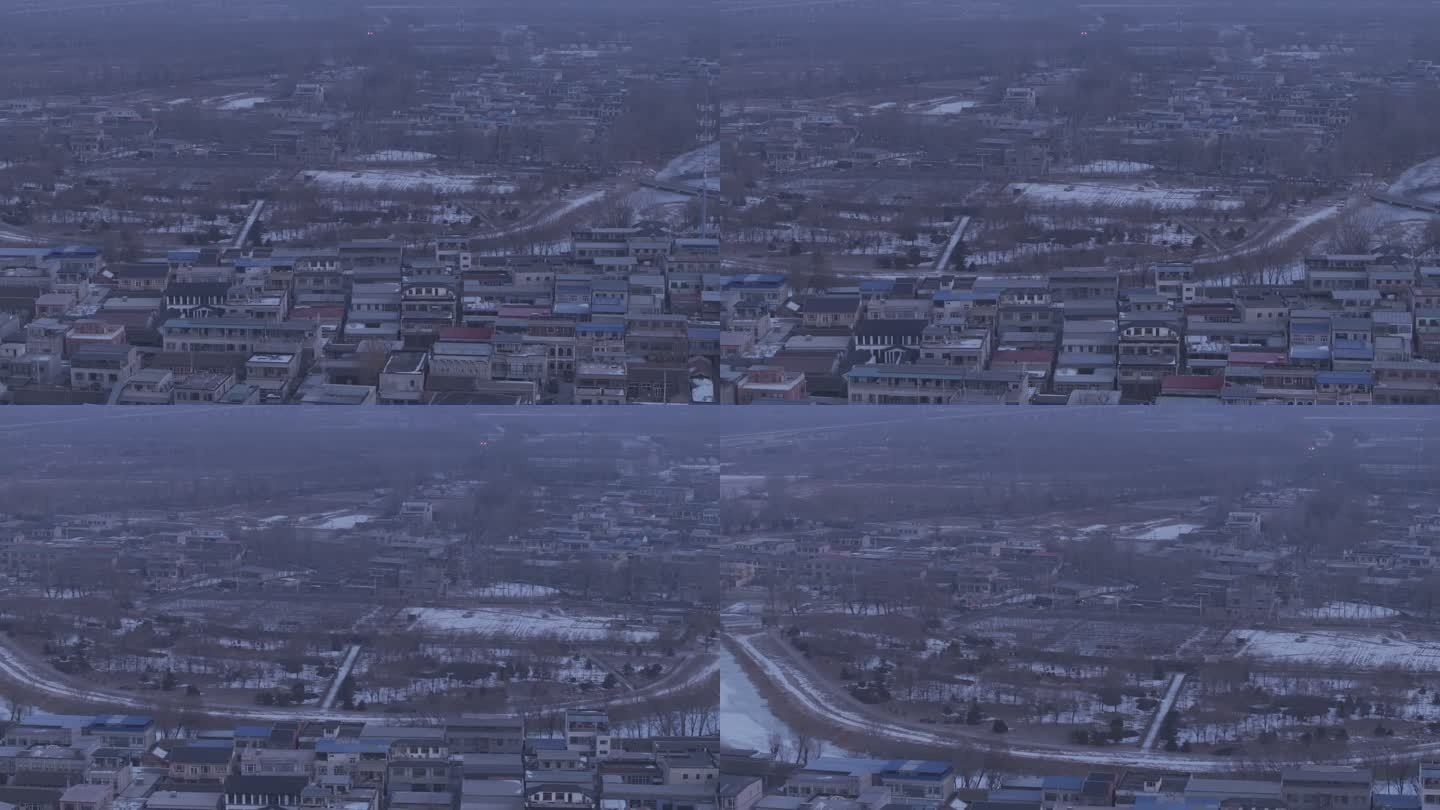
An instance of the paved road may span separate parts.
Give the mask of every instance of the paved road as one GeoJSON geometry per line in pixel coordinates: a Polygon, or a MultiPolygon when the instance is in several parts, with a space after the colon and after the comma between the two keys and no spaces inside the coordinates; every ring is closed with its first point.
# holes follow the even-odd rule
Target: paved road
{"type": "MultiPolygon", "coordinates": [[[[1254,762],[1197,754],[1184,754],[1131,749],[1101,748],[1026,740],[1014,735],[998,736],[985,727],[924,725],[894,718],[876,707],[863,704],[832,686],[806,661],[795,654],[784,642],[768,634],[727,632],[725,640],[736,657],[746,659],[760,670],[761,677],[773,687],[783,692],[791,708],[836,729],[906,744],[931,746],[953,749],[959,747],[997,752],[1023,760],[1183,771],[1193,773],[1230,771],[1250,765],[1254,762]]],[[[1407,743],[1391,748],[1375,745],[1331,761],[1336,764],[1361,764],[1391,760],[1398,755],[1415,758],[1440,750],[1440,743],[1407,743]]],[[[1305,764],[1305,760],[1272,759],[1270,765],[1305,764]]]]}
{"type": "Polygon", "coordinates": [[[948,267],[952,254],[962,239],[971,219],[968,215],[960,217],[948,240],[945,248],[935,262],[933,266],[934,271],[943,273],[948,267]]]}
{"type": "Polygon", "coordinates": [[[232,247],[238,249],[244,247],[245,242],[258,219],[265,205],[265,201],[263,200],[256,200],[245,222],[233,241],[232,247]]]}
{"type": "Polygon", "coordinates": [[[1369,198],[1375,201],[1390,205],[1419,211],[1427,213],[1440,213],[1440,205],[1414,197],[1382,192],[1372,192],[1368,194],[1369,198]]]}
{"type": "Polygon", "coordinates": [[[8,247],[23,247],[41,244],[45,241],[35,235],[8,225],[0,224],[0,249],[8,247]]]}
{"type": "MultiPolygon", "coordinates": [[[[32,694],[26,698],[35,703],[34,696],[48,697],[67,710],[77,704],[98,710],[151,712],[166,704],[187,712],[224,720],[267,722],[285,720],[352,721],[382,717],[395,722],[425,723],[434,720],[434,714],[360,712],[305,706],[273,708],[230,702],[214,702],[156,692],[137,694],[109,688],[59,673],[40,656],[18,646],[12,638],[0,637],[0,679],[23,686],[32,694]]],[[[631,692],[611,698],[598,697],[516,707],[505,713],[469,716],[480,718],[505,718],[520,713],[550,712],[604,703],[609,705],[641,703],[655,698],[686,693],[704,684],[719,673],[719,657],[709,653],[691,656],[655,681],[631,692]]]]}
{"type": "Polygon", "coordinates": [[[362,648],[360,644],[353,644],[348,647],[342,664],[336,673],[320,705],[322,709],[332,709],[344,680],[350,674],[362,648]]]}
{"type": "Polygon", "coordinates": [[[689,196],[699,196],[701,192],[699,188],[678,183],[668,182],[657,180],[642,180],[639,185],[666,192],[689,196]]]}
{"type": "Polygon", "coordinates": [[[1173,707],[1183,687],[1186,676],[1182,671],[1171,674],[1167,688],[1162,700],[1158,705],[1140,745],[1141,750],[1152,750],[1157,738],[1165,717],[1173,707]]]}

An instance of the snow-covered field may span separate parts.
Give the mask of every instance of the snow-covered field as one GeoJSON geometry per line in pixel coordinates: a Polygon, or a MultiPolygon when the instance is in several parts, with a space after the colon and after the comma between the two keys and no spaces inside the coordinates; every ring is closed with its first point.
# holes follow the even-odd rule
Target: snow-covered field
{"type": "Polygon", "coordinates": [[[1394,667],[1411,670],[1440,671],[1440,642],[1416,641],[1374,633],[1335,631],[1320,631],[1304,633],[1263,630],[1238,630],[1231,634],[1232,638],[1247,640],[1239,654],[1270,661],[1304,663],[1340,669],[1375,669],[1383,667],[1394,667]]]}
{"type": "Polygon", "coordinates": [[[409,150],[387,149],[358,156],[354,159],[362,162],[373,163],[418,162],[428,161],[436,159],[436,155],[428,152],[409,150]]]}
{"type": "MultiPolygon", "coordinates": [[[[783,659],[766,655],[755,646],[756,637],[735,636],[735,640],[742,652],[759,666],[767,680],[787,694],[799,708],[836,726],[880,740],[888,740],[954,749],[958,737],[969,737],[979,748],[994,744],[988,730],[968,732],[959,726],[948,734],[940,734],[867,716],[834,698],[797,667],[783,659]]],[[[1224,770],[1231,766],[1230,761],[1131,749],[1098,749],[1053,745],[1021,743],[1011,740],[1003,744],[1007,754],[1022,760],[1059,761],[1155,768],[1179,768],[1190,772],[1224,770]]],[[[750,735],[757,733],[753,727],[747,730],[750,735]]],[[[748,733],[742,725],[737,733],[748,733]]]]}
{"type": "Polygon", "coordinates": [[[1299,615],[1306,618],[1327,619],[1348,619],[1365,620],[1387,618],[1396,616],[1400,613],[1393,609],[1369,604],[1349,602],[1331,602],[1323,606],[1308,608],[1300,611],[1299,615]]]}
{"type": "Polygon", "coordinates": [[[1299,218],[1288,226],[1275,234],[1266,244],[1273,244],[1285,241],[1306,229],[1332,218],[1339,214],[1343,207],[1338,204],[1332,204],[1318,209],[1306,215],[1299,218]]]}
{"type": "Polygon", "coordinates": [[[1440,157],[1413,166],[1400,175],[1389,187],[1389,192],[1393,194],[1418,196],[1424,199],[1440,199],[1440,157]]]}
{"type": "Polygon", "coordinates": [[[673,208],[682,208],[692,198],[687,195],[650,188],[638,188],[625,197],[625,203],[643,219],[665,219],[673,208]]]}
{"type": "Polygon", "coordinates": [[[702,175],[707,171],[713,175],[719,171],[720,151],[720,142],[714,142],[683,154],[670,161],[656,173],[656,179],[667,181],[686,176],[702,175]]]}
{"type": "Polygon", "coordinates": [[[1223,197],[1214,192],[1203,189],[1157,187],[1152,184],[1090,183],[1067,184],[1051,183],[1015,183],[1010,188],[1020,192],[1016,197],[1025,202],[1044,205],[1100,207],[1119,207],[1142,206],[1175,210],[1207,207],[1218,209],[1239,208],[1241,200],[1223,197]]]}
{"type": "Polygon", "coordinates": [[[956,114],[977,106],[978,102],[973,100],[953,97],[947,97],[918,103],[912,106],[913,110],[923,115],[938,116],[956,114]]]}
{"type": "Polygon", "coordinates": [[[570,616],[559,610],[540,610],[481,608],[470,610],[443,608],[414,608],[405,610],[404,614],[416,616],[413,627],[430,632],[451,632],[503,636],[517,638],[534,638],[552,636],[574,641],[600,641],[617,636],[627,642],[641,642],[653,640],[658,636],[655,631],[611,628],[608,619],[570,616]]]}
{"type": "Polygon", "coordinates": [[[1139,539],[1152,540],[1177,540],[1183,535],[1202,527],[1195,524],[1183,523],[1161,525],[1149,529],[1139,535],[1139,539]]]}
{"type": "Polygon", "coordinates": [[[347,513],[329,516],[314,527],[329,530],[337,530],[352,529],[373,519],[374,516],[355,513],[347,513]]]}
{"type": "Polygon", "coordinates": [[[1061,171],[1082,174],[1099,174],[1110,175],[1139,174],[1154,170],[1154,165],[1146,163],[1126,160],[1106,160],[1093,161],[1088,163],[1063,169],[1061,171]]]}
{"type": "Polygon", "coordinates": [[[450,595],[459,597],[489,599],[535,599],[553,596],[559,593],[555,588],[530,583],[508,582],[501,582],[485,586],[456,591],[452,591],[450,595]]]}
{"type": "Polygon", "coordinates": [[[0,242],[5,242],[27,244],[36,244],[38,240],[26,234],[16,232],[7,230],[0,226],[0,242]]]}
{"type": "Polygon", "coordinates": [[[269,98],[265,96],[253,96],[243,95],[225,97],[217,100],[217,108],[226,111],[237,111],[253,109],[257,105],[267,102],[269,98]]]}
{"type": "Polygon", "coordinates": [[[559,221],[563,218],[585,207],[603,201],[606,197],[608,190],[602,188],[569,196],[558,205],[548,210],[535,219],[514,227],[503,229],[497,235],[550,224],[559,221]]]}
{"type": "Polygon", "coordinates": [[[354,172],[339,170],[312,170],[302,173],[305,180],[312,181],[325,188],[406,191],[430,191],[442,193],[459,193],[483,190],[493,194],[506,194],[515,192],[514,184],[490,182],[493,178],[479,175],[449,174],[433,170],[422,170],[375,169],[354,172]]]}

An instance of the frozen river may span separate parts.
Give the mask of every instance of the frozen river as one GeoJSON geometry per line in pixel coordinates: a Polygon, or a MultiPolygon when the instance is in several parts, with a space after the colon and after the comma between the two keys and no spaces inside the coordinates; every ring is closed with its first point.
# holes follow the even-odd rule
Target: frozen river
{"type": "MultiPolygon", "coordinates": [[[[769,752],[772,738],[778,736],[787,749],[791,746],[794,734],[790,727],[773,713],[753,682],[728,649],[722,647],[720,654],[720,720],[722,743],[728,746],[769,752]]],[[[826,741],[823,747],[825,753],[844,754],[840,748],[826,741]]]]}

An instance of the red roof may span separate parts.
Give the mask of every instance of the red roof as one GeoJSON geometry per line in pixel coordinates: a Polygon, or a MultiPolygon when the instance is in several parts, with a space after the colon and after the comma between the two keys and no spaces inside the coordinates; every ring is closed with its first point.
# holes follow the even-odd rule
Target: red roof
{"type": "Polygon", "coordinates": [[[1224,378],[1220,376],[1194,375],[1166,375],[1162,381],[1162,392],[1176,392],[1180,391],[1199,392],[1218,392],[1224,388],[1224,378]]]}
{"type": "Polygon", "coordinates": [[[1287,361],[1286,355],[1282,352],[1231,352],[1228,357],[1229,365],[1256,366],[1284,365],[1287,361]]]}
{"type": "Polygon", "coordinates": [[[440,328],[439,339],[446,341],[469,342],[485,342],[491,340],[494,335],[494,329],[490,326],[468,327],[453,326],[440,328]]]}

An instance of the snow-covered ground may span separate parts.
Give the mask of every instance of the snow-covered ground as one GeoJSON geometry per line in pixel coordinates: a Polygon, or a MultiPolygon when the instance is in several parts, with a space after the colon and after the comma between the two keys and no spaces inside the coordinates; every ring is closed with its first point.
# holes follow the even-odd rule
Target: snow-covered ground
{"type": "MultiPolygon", "coordinates": [[[[1305,270],[1303,260],[1296,260],[1286,265],[1265,269],[1257,277],[1248,277],[1244,274],[1230,273],[1207,277],[1201,282],[1201,286],[1209,287],[1248,284],[1284,285],[1296,282],[1303,278],[1305,270]]],[[[1203,264],[1207,260],[1203,257],[1196,260],[1196,264],[1203,264]]]]}
{"type": "Polygon", "coordinates": [[[431,632],[450,632],[523,638],[530,638],[550,636],[577,641],[599,641],[614,637],[620,638],[627,642],[640,642],[654,640],[658,634],[654,631],[612,628],[609,621],[603,618],[570,616],[559,610],[540,610],[481,608],[469,610],[446,608],[414,608],[403,611],[408,615],[416,615],[414,627],[431,632]]]}
{"type": "Polygon", "coordinates": [[[1241,200],[1221,196],[1215,192],[1203,189],[1159,187],[1153,184],[1129,184],[1088,182],[1071,184],[1051,183],[1015,183],[1009,188],[1020,191],[1015,196],[1026,202],[1046,205],[1100,207],[1150,206],[1155,208],[1176,210],[1207,207],[1217,209],[1232,209],[1240,206],[1241,200]]]}
{"type": "Polygon", "coordinates": [[[587,206],[600,202],[605,198],[607,193],[607,189],[598,189],[574,195],[564,200],[562,204],[546,212],[535,224],[547,224],[557,221],[566,216],[587,206]]]}
{"type": "Polygon", "coordinates": [[[508,582],[500,582],[485,586],[450,592],[451,596],[466,598],[498,599],[533,599],[553,596],[559,593],[555,588],[530,583],[508,582]]]}
{"type": "Polygon", "coordinates": [[[35,244],[38,240],[27,234],[22,233],[5,229],[5,226],[0,226],[0,242],[4,242],[24,244],[35,244]]]}
{"type": "Polygon", "coordinates": [[[719,170],[720,146],[718,141],[703,146],[674,158],[655,174],[657,180],[667,181],[682,177],[701,175],[707,171],[714,176],[719,170]]]}
{"type": "Polygon", "coordinates": [[[692,394],[691,401],[697,403],[711,403],[715,402],[714,395],[713,382],[709,378],[696,377],[691,379],[692,389],[692,394]]]}
{"type": "Polygon", "coordinates": [[[388,149],[359,156],[354,159],[362,162],[377,163],[408,162],[420,162],[433,160],[437,157],[434,153],[410,150],[388,149]]]}
{"type": "MultiPolygon", "coordinates": [[[[30,656],[19,652],[7,643],[0,642],[0,677],[28,686],[34,695],[57,699],[63,702],[105,706],[109,710],[121,709],[155,711],[154,701],[141,699],[99,686],[74,686],[57,675],[52,668],[30,656]]],[[[357,719],[356,713],[305,706],[280,709],[268,709],[245,705],[208,702],[193,709],[196,713],[233,722],[237,720],[271,721],[305,719],[317,721],[351,721],[357,719]]],[[[687,692],[713,679],[718,671],[718,663],[712,659],[686,672],[683,678],[672,680],[666,676],[654,686],[619,696],[611,700],[612,705],[644,702],[662,696],[687,692]]],[[[434,718],[429,712],[418,715],[386,715],[391,721],[428,722],[434,718]]]]}
{"type": "Polygon", "coordinates": [[[1285,241],[1306,229],[1337,216],[1344,207],[1339,204],[1333,204],[1322,207],[1299,218],[1288,226],[1275,234],[1266,244],[1273,244],[1285,241]]]}
{"type": "Polygon", "coordinates": [[[1303,617],[1321,619],[1348,619],[1365,620],[1386,618],[1398,616],[1399,612],[1390,608],[1362,603],[1346,602],[1331,602],[1322,606],[1303,609],[1298,614],[1303,617]]]}
{"type": "Polygon", "coordinates": [[[1100,174],[1109,175],[1138,174],[1148,172],[1154,169],[1153,164],[1126,160],[1114,160],[1104,159],[1062,169],[1061,172],[1071,172],[1079,174],[1100,174]]]}
{"type": "Polygon", "coordinates": [[[217,108],[226,111],[236,111],[253,109],[257,105],[267,102],[269,98],[265,96],[239,96],[237,97],[227,97],[220,99],[217,108]]]}
{"type": "Polygon", "coordinates": [[[1321,631],[1298,633],[1292,631],[1238,630],[1231,634],[1232,638],[1246,640],[1240,654],[1271,661],[1289,661],[1329,667],[1336,669],[1375,669],[1386,667],[1426,671],[1440,671],[1440,643],[1408,640],[1396,634],[1392,637],[1371,632],[1321,631]]]}
{"type": "Polygon", "coordinates": [[[725,474],[720,477],[720,489],[723,497],[741,497],[749,494],[763,491],[768,477],[761,475],[735,475],[725,474]]]}
{"type": "Polygon", "coordinates": [[[317,524],[317,528],[332,530],[352,529],[373,519],[375,516],[355,513],[350,513],[331,516],[317,524]]]}
{"type": "Polygon", "coordinates": [[[938,116],[956,114],[977,106],[979,102],[973,100],[954,97],[934,99],[912,105],[911,109],[923,115],[929,115],[938,116]]]}
{"type": "Polygon", "coordinates": [[[692,198],[687,195],[650,188],[639,188],[629,193],[625,199],[625,204],[631,208],[640,219],[652,219],[665,221],[676,220],[684,215],[684,207],[692,198]]]}
{"type": "Polygon", "coordinates": [[[1141,539],[1150,540],[1177,540],[1183,535],[1200,528],[1197,524],[1177,523],[1154,527],[1137,536],[1141,539]]]}
{"type": "Polygon", "coordinates": [[[1418,196],[1424,199],[1440,199],[1440,194],[1423,192],[1440,192],[1440,158],[1436,158],[1411,167],[1401,174],[1389,187],[1389,192],[1393,194],[1418,196]]]}
{"type": "MultiPolygon", "coordinates": [[[[1253,254],[1284,243],[1310,229],[1338,216],[1346,207],[1341,203],[1331,203],[1314,209],[1298,217],[1292,222],[1261,240],[1245,246],[1209,256],[1200,257],[1195,260],[1195,264],[1212,264],[1223,263],[1233,258],[1253,254]]],[[[1267,279],[1267,283],[1280,283],[1280,279],[1267,279]]],[[[1216,283],[1215,279],[1207,279],[1207,283],[1216,283]]],[[[1238,280],[1223,283],[1242,283],[1238,280]]],[[[1303,271],[1303,264],[1297,266],[1303,271]]]]}
{"type": "Polygon", "coordinates": [[[1234,764],[1226,760],[1146,751],[1063,746],[1058,744],[1026,744],[1013,738],[997,744],[988,730],[968,732],[959,727],[949,734],[940,734],[865,716],[843,704],[788,661],[767,656],[755,647],[755,636],[733,636],[740,651],[758,665],[773,685],[784,690],[799,708],[834,725],[874,738],[952,749],[957,745],[957,737],[965,736],[979,748],[998,746],[1011,756],[1024,760],[1077,762],[1089,765],[1117,765],[1202,772],[1230,769],[1234,764]]]}
{"type": "Polygon", "coordinates": [[[303,178],[326,188],[405,191],[431,191],[443,193],[459,193],[483,190],[493,194],[507,194],[515,192],[514,184],[500,182],[486,182],[494,179],[480,175],[449,174],[433,170],[372,169],[353,172],[340,170],[311,170],[303,173],[303,178]]]}

